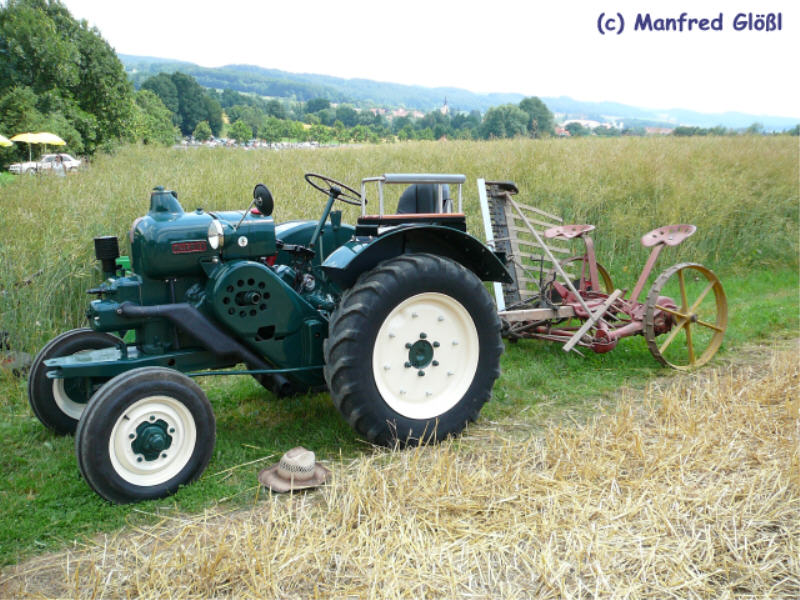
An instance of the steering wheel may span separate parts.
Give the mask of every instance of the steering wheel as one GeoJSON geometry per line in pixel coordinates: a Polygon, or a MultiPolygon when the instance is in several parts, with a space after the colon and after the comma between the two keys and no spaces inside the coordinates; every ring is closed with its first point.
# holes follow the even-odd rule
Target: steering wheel
{"type": "Polygon", "coordinates": [[[317,190],[329,197],[334,192],[337,199],[351,205],[361,206],[361,194],[352,188],[327,176],[314,173],[306,173],[304,177],[308,184],[317,190]]]}

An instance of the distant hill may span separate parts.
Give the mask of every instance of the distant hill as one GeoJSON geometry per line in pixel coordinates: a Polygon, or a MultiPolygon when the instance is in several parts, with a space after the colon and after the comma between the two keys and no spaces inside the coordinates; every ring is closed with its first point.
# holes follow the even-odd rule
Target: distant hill
{"type": "MultiPolygon", "coordinates": [[[[217,68],[205,68],[192,63],[160,58],[125,55],[118,55],[136,87],[147,78],[160,72],[170,73],[178,71],[191,75],[204,87],[235,90],[265,96],[287,98],[304,101],[317,97],[326,98],[335,103],[349,102],[362,107],[378,106],[397,107],[427,111],[440,107],[445,99],[453,110],[485,112],[489,107],[507,103],[518,103],[526,96],[518,93],[499,93],[481,94],[458,88],[442,87],[433,88],[361,79],[348,79],[316,74],[300,74],[248,65],[229,65],[217,68]]],[[[704,113],[677,108],[662,110],[635,107],[615,102],[587,102],[561,97],[540,97],[554,113],[563,117],[622,122],[627,126],[666,126],[687,125],[703,127],[721,126],[732,128],[744,128],[756,122],[761,123],[766,130],[783,130],[796,126],[800,119],[765,115],[755,115],[736,112],[704,113]]]]}

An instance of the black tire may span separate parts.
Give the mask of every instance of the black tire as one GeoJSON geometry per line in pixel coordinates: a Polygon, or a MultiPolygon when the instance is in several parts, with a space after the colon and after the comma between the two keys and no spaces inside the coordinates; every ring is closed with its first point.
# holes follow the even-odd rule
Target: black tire
{"type": "Polygon", "coordinates": [[[108,380],[104,378],[87,381],[51,380],[46,377],[47,368],[43,361],[53,358],[71,355],[81,351],[106,348],[118,345],[121,340],[116,336],[86,328],[69,330],[52,339],[37,354],[32,364],[28,380],[28,395],[29,403],[36,417],[47,427],[60,435],[74,434],[81,412],[81,405],[86,405],[94,392],[108,380]]]}
{"type": "Polygon", "coordinates": [[[76,453],[81,474],[92,489],[102,497],[114,503],[125,503],[165,497],[176,492],[180,486],[196,480],[206,468],[211,458],[215,442],[215,417],[211,406],[203,390],[188,377],[174,370],[160,367],[145,367],[126,372],[112,379],[93,396],[79,423],[76,433],[76,453]]]}
{"type": "Polygon", "coordinates": [[[489,400],[494,382],[500,374],[499,359],[504,348],[500,334],[500,321],[491,297],[476,275],[454,261],[428,254],[408,254],[385,261],[361,276],[353,287],[344,294],[330,322],[330,335],[325,344],[325,375],[334,403],[353,428],[371,442],[384,445],[436,442],[462,431],[469,421],[474,421],[485,402],[489,400]]]}

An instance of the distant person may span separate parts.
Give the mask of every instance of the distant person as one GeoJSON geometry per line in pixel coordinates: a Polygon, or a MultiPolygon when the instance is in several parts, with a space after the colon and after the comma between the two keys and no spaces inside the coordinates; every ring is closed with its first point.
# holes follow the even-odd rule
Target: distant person
{"type": "Polygon", "coordinates": [[[66,177],[66,170],[64,166],[62,156],[60,155],[56,155],[54,163],[52,169],[53,173],[57,176],[62,177],[66,177]]]}

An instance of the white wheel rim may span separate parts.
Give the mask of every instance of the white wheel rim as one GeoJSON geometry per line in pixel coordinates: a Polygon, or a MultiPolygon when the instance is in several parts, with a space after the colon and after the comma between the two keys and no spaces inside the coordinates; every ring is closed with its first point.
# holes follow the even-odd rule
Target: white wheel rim
{"type": "Polygon", "coordinates": [[[52,392],[55,403],[62,412],[73,419],[79,420],[87,404],[73,401],[66,392],[65,387],[65,379],[61,378],[53,380],[52,388],[52,392]]]}
{"type": "Polygon", "coordinates": [[[147,397],[134,403],[117,419],[109,440],[109,453],[112,465],[117,474],[127,482],[141,486],[155,486],[168,481],[178,474],[187,464],[194,450],[197,439],[196,424],[190,411],[183,403],[172,397],[159,395],[147,397]],[[164,421],[172,441],[170,446],[161,452],[157,458],[147,461],[142,454],[134,452],[132,445],[137,436],[137,428],[144,423],[152,423],[164,421]]]}
{"type": "Polygon", "coordinates": [[[477,330],[469,313],[460,302],[449,296],[441,293],[427,292],[410,297],[394,308],[382,323],[374,344],[372,363],[374,379],[379,392],[388,405],[399,414],[411,419],[430,419],[442,415],[458,403],[470,387],[477,369],[480,348],[477,330]],[[433,355],[426,365],[419,361],[412,363],[409,348],[418,343],[433,355]]]}

